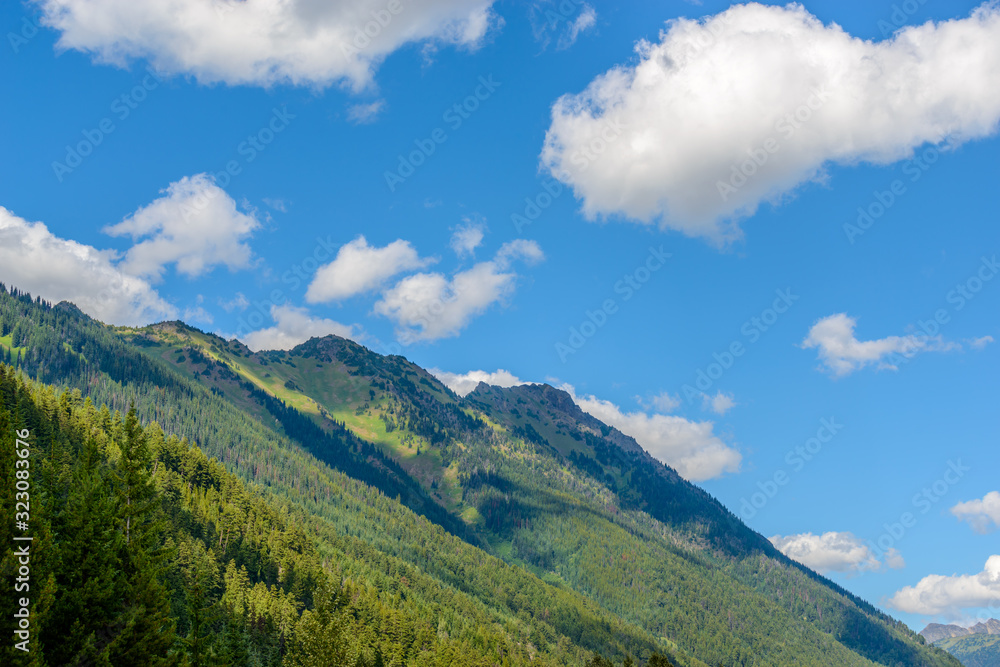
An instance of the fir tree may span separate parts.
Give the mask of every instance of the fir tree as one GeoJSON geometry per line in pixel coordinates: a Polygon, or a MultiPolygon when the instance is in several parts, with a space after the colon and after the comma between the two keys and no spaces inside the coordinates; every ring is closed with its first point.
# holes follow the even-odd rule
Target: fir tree
{"type": "Polygon", "coordinates": [[[164,562],[169,555],[162,545],[161,536],[165,526],[158,510],[158,498],[151,479],[149,450],[133,404],[122,425],[119,444],[120,458],[113,475],[119,504],[119,518],[124,540],[122,567],[125,578],[125,594],[119,616],[118,634],[108,651],[114,665],[168,665],[176,660],[166,652],[174,641],[174,623],[169,617],[169,604],[166,591],[159,578],[164,569],[164,562]]]}

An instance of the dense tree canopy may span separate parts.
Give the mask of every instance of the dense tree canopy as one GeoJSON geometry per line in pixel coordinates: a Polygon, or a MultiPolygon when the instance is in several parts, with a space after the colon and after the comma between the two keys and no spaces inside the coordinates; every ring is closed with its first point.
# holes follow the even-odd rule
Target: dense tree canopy
{"type": "MultiPolygon", "coordinates": [[[[25,656],[8,644],[0,648],[2,664],[501,665],[859,665],[956,665],[952,658],[919,642],[905,627],[812,572],[787,560],[711,498],[589,416],[573,414],[548,390],[512,391],[462,400],[402,357],[382,357],[341,338],[316,339],[292,351],[259,354],[175,322],[140,330],[107,328],[66,303],[54,306],[0,286],[0,500],[6,517],[14,514],[15,429],[31,431],[32,653],[25,656]]],[[[14,575],[12,525],[0,525],[3,577],[14,575]]],[[[14,591],[7,587],[2,603],[13,609],[14,591]]]]}

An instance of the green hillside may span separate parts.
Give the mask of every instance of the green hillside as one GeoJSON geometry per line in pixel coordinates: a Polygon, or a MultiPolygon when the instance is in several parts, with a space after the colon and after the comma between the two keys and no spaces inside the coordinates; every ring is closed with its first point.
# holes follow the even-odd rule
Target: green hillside
{"type": "Polygon", "coordinates": [[[975,634],[958,637],[948,638],[936,642],[935,646],[947,651],[960,660],[965,667],[1000,667],[1000,635],[980,634],[975,634]]]}
{"type": "MultiPolygon", "coordinates": [[[[173,655],[192,662],[199,635],[190,610],[204,608],[208,634],[250,648],[254,664],[301,663],[312,650],[352,656],[323,664],[584,664],[596,651],[616,661],[657,664],[656,651],[677,665],[958,665],[954,658],[921,642],[908,628],[782,555],[710,496],[646,455],[632,440],[580,411],[565,394],[544,385],[504,390],[482,386],[464,400],[402,357],[383,357],[342,338],[314,339],[288,352],[259,353],[175,322],[141,329],[106,328],[67,304],[54,306],[0,289],[0,359],[55,390],[5,376],[45,414],[63,403],[80,436],[58,446],[70,476],[88,460],[112,481],[98,497],[113,497],[125,424],[157,443],[140,467],[156,494],[156,520],[170,523],[163,544],[150,544],[164,565],[153,571],[171,601],[165,616],[174,626],[173,655]],[[227,589],[245,564],[248,578],[238,586],[267,592],[275,618],[262,620],[227,589]],[[246,503],[256,503],[271,523],[258,526],[247,519],[246,503]],[[135,420],[114,417],[135,405],[135,420]],[[89,413],[108,414],[96,424],[85,421],[89,413]],[[99,444],[88,449],[87,432],[99,444]]],[[[60,553],[68,533],[52,529],[52,551],[60,553]]],[[[121,521],[102,524],[113,534],[121,533],[121,521]]],[[[53,589],[69,595],[72,581],[53,589]]]]}

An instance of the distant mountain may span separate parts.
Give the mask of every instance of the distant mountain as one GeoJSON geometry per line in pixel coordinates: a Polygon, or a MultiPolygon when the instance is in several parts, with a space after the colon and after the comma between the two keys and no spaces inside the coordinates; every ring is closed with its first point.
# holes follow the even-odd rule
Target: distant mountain
{"type": "Polygon", "coordinates": [[[1000,635],[995,634],[977,633],[972,635],[959,636],[943,639],[934,644],[938,647],[944,649],[960,660],[965,667],[1000,667],[1000,635]]]}
{"type": "MultiPolygon", "coordinates": [[[[171,650],[193,663],[204,638],[234,633],[236,649],[247,643],[256,664],[349,664],[959,667],[954,656],[925,643],[902,623],[782,554],[709,494],[650,456],[631,438],[582,411],[566,393],[545,384],[508,388],[483,385],[463,399],[403,356],[381,356],[354,342],[328,335],[286,351],[255,352],[177,321],[143,328],[107,327],[68,305],[54,306],[0,285],[0,367],[12,389],[2,396],[13,421],[35,393],[39,425],[51,453],[37,460],[53,490],[67,488],[64,477],[88,478],[87,463],[114,479],[121,461],[122,415],[134,404],[135,416],[154,438],[162,431],[170,448],[158,447],[145,473],[153,480],[176,534],[164,581],[178,638],[171,650]],[[77,435],[87,428],[108,443],[89,464],[77,435]],[[243,484],[259,507],[233,501],[243,484]],[[51,437],[57,425],[68,433],[66,443],[51,437]],[[243,589],[255,591],[253,606],[243,601],[243,589]]],[[[32,616],[43,636],[62,637],[58,620],[32,616]]],[[[53,506],[54,517],[77,520],[75,505],[53,506]]],[[[59,583],[57,604],[87,578],[59,583]]],[[[69,563],[72,533],[56,533],[69,563]]]]}
{"type": "Polygon", "coordinates": [[[955,625],[945,625],[933,623],[924,628],[920,633],[928,642],[935,643],[942,639],[977,634],[996,635],[1000,635],[1000,620],[994,619],[990,619],[970,627],[966,627],[955,625]]]}

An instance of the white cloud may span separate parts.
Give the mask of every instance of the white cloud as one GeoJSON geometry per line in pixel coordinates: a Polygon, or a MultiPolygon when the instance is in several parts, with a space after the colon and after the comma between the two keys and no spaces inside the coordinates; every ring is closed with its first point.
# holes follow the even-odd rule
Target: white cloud
{"type": "Polygon", "coordinates": [[[435,260],[421,258],[409,242],[401,239],[395,241],[382,248],[369,246],[364,236],[359,235],[356,239],[342,246],[333,261],[319,268],[307,290],[306,299],[309,303],[331,302],[344,299],[379,288],[390,278],[402,272],[422,268],[435,260]]]}
{"type": "Polygon", "coordinates": [[[952,507],[950,511],[957,519],[968,522],[976,533],[985,534],[1000,528],[1000,492],[993,491],[988,493],[982,498],[959,503],[952,507]]]}
{"type": "Polygon", "coordinates": [[[90,316],[105,322],[118,325],[142,325],[159,320],[176,318],[177,310],[160,296],[147,281],[123,272],[114,265],[115,253],[101,250],[53,235],[42,222],[30,223],[0,206],[0,281],[53,302],[70,301],[90,316]]]}
{"type": "Polygon", "coordinates": [[[271,208],[282,213],[287,212],[287,207],[286,203],[283,199],[277,198],[268,198],[266,197],[262,199],[264,203],[271,208]]]}
{"type": "Polygon", "coordinates": [[[190,323],[199,322],[209,324],[211,324],[215,321],[212,315],[200,305],[197,305],[186,308],[182,316],[183,321],[190,323]]]}
{"type": "Polygon", "coordinates": [[[558,0],[542,0],[533,4],[529,9],[529,14],[533,35],[544,50],[556,39],[556,49],[563,50],[571,47],[580,35],[588,31],[596,25],[597,13],[589,3],[566,2],[558,0]]]}
{"type": "MultiPolygon", "coordinates": [[[[821,535],[806,533],[789,536],[775,535],[769,539],[776,548],[788,557],[821,573],[835,572],[856,573],[864,571],[879,571],[883,565],[868,546],[850,532],[828,532],[821,535]]],[[[901,556],[895,549],[890,549],[886,555],[886,566],[897,569],[906,565],[901,556]]]]}
{"type": "Polygon", "coordinates": [[[636,401],[642,406],[648,409],[650,408],[663,413],[669,413],[681,406],[681,401],[679,397],[670,394],[665,391],[647,400],[639,396],[636,397],[636,401]]]}
{"type": "Polygon", "coordinates": [[[90,53],[99,61],[123,66],[131,59],[148,58],[159,71],[192,75],[201,83],[269,85],[281,83],[322,87],[340,81],[359,89],[369,84],[376,68],[384,58],[404,45],[418,43],[429,45],[452,44],[474,49],[497,20],[491,9],[492,0],[432,0],[420,3],[391,0],[359,0],[352,2],[265,0],[178,0],[147,2],[124,0],[39,0],[45,23],[61,32],[58,47],[90,53]]]}
{"type": "Polygon", "coordinates": [[[978,351],[983,349],[989,344],[993,343],[995,339],[991,336],[987,335],[978,338],[970,339],[966,341],[972,348],[978,351]]]}
{"type": "Polygon", "coordinates": [[[956,344],[943,342],[940,337],[932,337],[922,334],[889,337],[867,341],[859,341],[854,334],[856,319],[840,313],[822,319],[812,326],[808,335],[801,345],[805,349],[818,348],[818,357],[828,370],[837,376],[843,376],[870,364],[877,364],[879,369],[897,370],[894,360],[908,359],[920,352],[953,350],[959,348],[956,344]]]}
{"type": "Polygon", "coordinates": [[[481,381],[487,384],[506,388],[519,385],[528,384],[502,368],[494,372],[488,372],[480,370],[475,370],[462,374],[453,373],[435,368],[428,369],[428,371],[456,393],[464,397],[476,388],[481,381]]]}
{"type": "Polygon", "coordinates": [[[923,578],[914,586],[907,586],[896,593],[887,603],[890,607],[903,612],[931,616],[944,614],[954,617],[961,617],[961,610],[983,608],[1000,605],[1000,555],[992,555],[988,559],[982,572],[977,574],[945,576],[941,575],[929,575],[923,578]]]}
{"type": "Polygon", "coordinates": [[[485,236],[486,226],[483,222],[466,219],[464,224],[457,227],[453,233],[450,242],[450,246],[459,257],[463,257],[473,255],[476,248],[481,245],[485,236]]]}
{"type": "Polygon", "coordinates": [[[515,240],[504,243],[498,251],[494,261],[500,269],[505,270],[509,268],[515,261],[523,260],[530,264],[534,264],[544,260],[544,254],[538,243],[532,240],[516,239],[515,240]]]}
{"type": "Polygon", "coordinates": [[[632,437],[652,456],[675,469],[682,477],[694,481],[701,481],[717,477],[727,472],[738,472],[743,456],[735,449],[730,447],[714,434],[712,422],[693,422],[677,416],[639,412],[624,413],[615,403],[592,396],[577,396],[573,386],[564,383],[560,388],[568,392],[579,407],[596,418],[632,437]]]}
{"type": "Polygon", "coordinates": [[[242,292],[237,292],[234,297],[234,298],[228,301],[219,300],[219,303],[226,312],[233,312],[234,310],[241,311],[245,310],[250,304],[250,303],[246,296],[242,292]]]}
{"type": "Polygon", "coordinates": [[[288,350],[314,337],[323,337],[331,334],[357,341],[361,340],[362,335],[359,329],[352,325],[345,325],[332,320],[312,317],[305,308],[299,308],[289,305],[279,306],[271,305],[271,315],[275,322],[275,326],[251,332],[240,339],[253,351],[268,350],[288,350]]]}
{"type": "Polygon", "coordinates": [[[891,548],[885,553],[884,564],[891,569],[903,569],[906,565],[905,560],[896,548],[891,548]]]}
{"type": "Polygon", "coordinates": [[[585,3],[581,8],[580,12],[560,37],[557,44],[557,49],[566,49],[572,46],[580,35],[594,27],[596,23],[597,14],[593,7],[585,3]]]}
{"type": "Polygon", "coordinates": [[[719,390],[715,396],[710,397],[706,393],[703,398],[703,404],[705,409],[710,409],[718,415],[723,415],[729,410],[736,405],[734,398],[731,394],[725,394],[719,390]]]}
{"type": "Polygon", "coordinates": [[[161,280],[166,264],[176,264],[177,271],[190,277],[200,276],[218,265],[225,265],[231,270],[248,268],[253,253],[245,242],[260,224],[254,215],[238,212],[235,201],[206,174],[197,174],[172,183],[162,191],[165,195],[142,207],[121,222],[104,228],[105,233],[115,236],[130,236],[136,243],[126,254],[120,267],[129,274],[161,280]]]}
{"type": "Polygon", "coordinates": [[[523,260],[529,263],[540,261],[545,257],[536,242],[519,239],[504,244],[493,260],[477,263],[469,269],[449,278],[439,273],[421,273],[405,278],[384,293],[374,307],[375,312],[396,321],[398,338],[405,344],[421,340],[432,340],[455,336],[475,318],[496,303],[501,303],[513,293],[519,274],[509,270],[514,261],[523,260]]]}
{"type": "Polygon", "coordinates": [[[365,104],[356,104],[349,107],[347,117],[349,122],[356,124],[369,124],[374,122],[385,107],[385,100],[378,100],[371,103],[365,104]]]}
{"type": "Polygon", "coordinates": [[[658,43],[638,42],[638,63],[618,66],[593,80],[581,94],[564,96],[555,103],[540,160],[558,179],[572,186],[588,218],[617,215],[721,242],[739,236],[738,218],[752,214],[763,200],[778,200],[804,182],[823,180],[827,164],[890,163],[904,159],[925,143],[953,145],[995,133],[1000,115],[1000,88],[988,84],[1000,66],[1000,6],[987,2],[965,19],[905,28],[889,39],[877,43],[854,38],[834,23],[826,26],[799,4],[768,6],[755,4],[738,5],[701,21],[682,19],[668,21],[658,43]],[[719,186],[744,167],[751,174],[739,187],[721,192],[719,186]]]}

